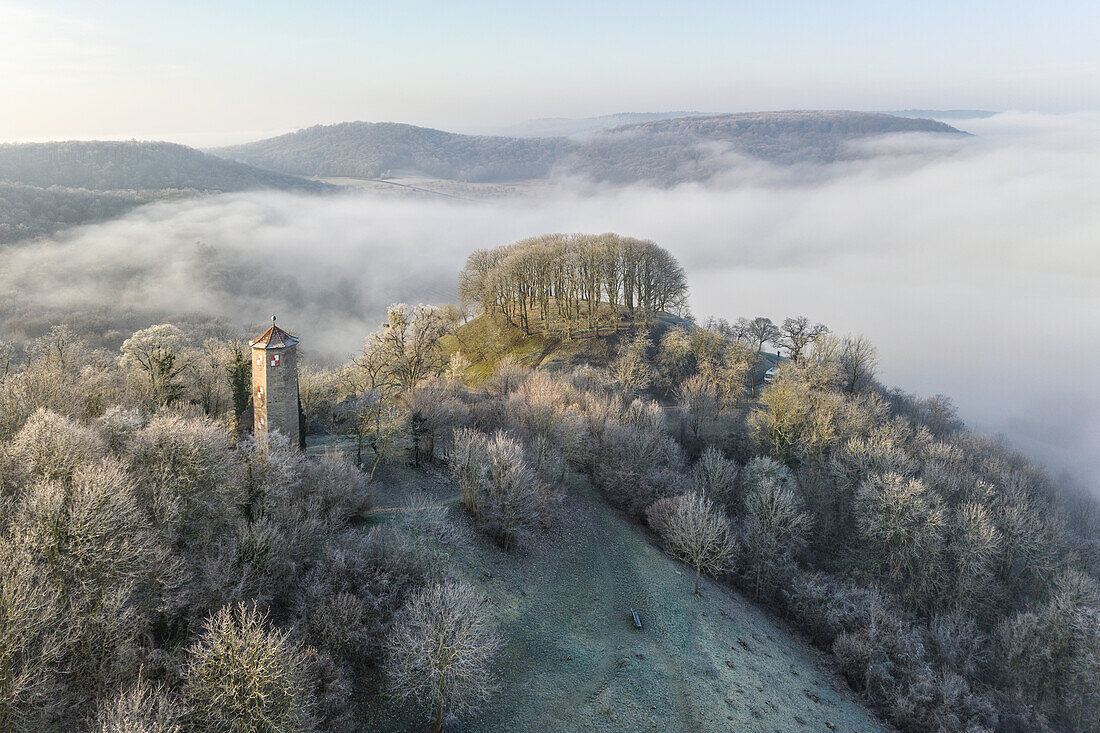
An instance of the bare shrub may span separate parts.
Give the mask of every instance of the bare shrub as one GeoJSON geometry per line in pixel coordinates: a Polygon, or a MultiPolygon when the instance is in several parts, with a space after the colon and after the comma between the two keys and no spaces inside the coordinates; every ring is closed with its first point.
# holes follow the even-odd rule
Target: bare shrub
{"type": "Polygon", "coordinates": [[[650,387],[654,379],[654,371],[649,358],[652,342],[646,331],[641,331],[632,338],[626,341],[619,347],[617,357],[611,364],[608,371],[610,377],[618,388],[625,394],[632,394],[644,391],[650,387]]]}
{"type": "Polygon", "coordinates": [[[463,583],[447,582],[432,584],[414,594],[398,614],[387,640],[387,676],[396,696],[432,706],[435,732],[441,731],[444,715],[475,710],[488,699],[495,688],[495,678],[491,670],[491,663],[502,642],[491,626],[486,600],[471,587],[463,583]]]}
{"type": "Polygon", "coordinates": [[[163,687],[152,685],[140,678],[136,683],[99,709],[96,721],[95,733],[182,733],[184,715],[182,707],[163,687]]]}
{"type": "Polygon", "coordinates": [[[987,639],[980,631],[974,619],[959,612],[935,615],[929,625],[931,646],[937,662],[942,666],[951,669],[968,678],[973,678],[983,669],[988,658],[987,639]]]}
{"type": "Polygon", "coordinates": [[[817,643],[826,649],[831,648],[834,641],[842,634],[861,630],[870,624],[875,615],[882,612],[889,604],[877,589],[863,587],[851,582],[836,579],[824,573],[799,571],[794,575],[784,593],[785,606],[802,629],[810,634],[817,643]]]}
{"type": "Polygon", "coordinates": [[[301,482],[294,485],[300,488],[296,495],[292,494],[288,499],[303,505],[321,521],[335,528],[343,525],[351,519],[362,515],[370,510],[372,503],[371,492],[361,472],[347,459],[335,454],[328,454],[317,460],[307,460],[300,463],[301,482]]]}
{"type": "Polygon", "coordinates": [[[501,360],[496,367],[493,374],[483,387],[484,392],[490,396],[501,397],[505,396],[516,390],[531,374],[531,370],[522,366],[512,357],[508,356],[501,360]]]}
{"type": "Polygon", "coordinates": [[[40,409],[31,416],[8,445],[13,467],[19,471],[25,481],[39,480],[68,482],[77,468],[104,455],[106,451],[106,444],[94,429],[84,426],[71,419],[50,411],[40,409]]]}
{"type": "Polygon", "coordinates": [[[115,405],[107,409],[97,422],[111,452],[121,456],[136,433],[147,424],[145,416],[138,410],[115,405]]]}
{"type": "Polygon", "coordinates": [[[720,506],[731,507],[737,505],[737,480],[739,468],[736,462],[728,459],[714,446],[707,446],[693,467],[694,484],[696,491],[705,495],[720,506]]]}
{"type": "Polygon", "coordinates": [[[450,553],[458,546],[465,542],[467,533],[463,525],[457,523],[448,516],[447,506],[433,502],[425,497],[415,496],[410,499],[403,508],[398,523],[403,535],[408,537],[414,551],[428,574],[437,579],[442,576],[450,553]]]}
{"type": "Polygon", "coordinates": [[[704,494],[690,493],[657,501],[646,511],[649,523],[663,540],[670,555],[692,566],[696,571],[694,594],[699,595],[699,584],[702,573],[718,576],[731,570],[736,554],[736,546],[729,523],[722,512],[704,494]]]}
{"type": "Polygon", "coordinates": [[[0,731],[32,731],[38,729],[44,717],[44,706],[56,691],[59,682],[54,677],[54,664],[58,662],[69,640],[60,598],[25,549],[0,538],[0,731]]]}
{"type": "Polygon", "coordinates": [[[523,542],[538,525],[550,522],[561,497],[549,490],[526,460],[524,446],[500,431],[489,437],[475,430],[463,429],[454,431],[448,462],[462,493],[463,505],[472,515],[480,528],[495,539],[506,549],[523,542]]]}
{"type": "Polygon", "coordinates": [[[744,469],[743,524],[743,540],[747,562],[747,570],[754,579],[756,595],[763,589],[771,594],[781,579],[793,572],[793,560],[805,547],[812,525],[812,518],[804,510],[804,504],[795,486],[794,478],[789,469],[770,458],[758,457],[749,462],[744,469]]]}
{"type": "Polygon", "coordinates": [[[426,571],[414,550],[397,534],[386,528],[374,528],[368,534],[350,533],[329,543],[321,556],[300,583],[294,601],[295,614],[302,619],[308,641],[352,669],[360,669],[381,659],[383,640],[390,627],[394,615],[414,589],[422,583],[426,571]]]}
{"type": "Polygon", "coordinates": [[[235,519],[246,500],[237,477],[239,466],[232,453],[228,436],[221,427],[205,419],[187,419],[172,415],[155,417],[144,429],[136,433],[130,445],[129,460],[138,482],[138,498],[151,513],[155,526],[164,533],[170,543],[180,545],[207,543],[235,519]]]}
{"type": "Polygon", "coordinates": [[[702,375],[695,375],[678,384],[675,390],[675,395],[677,402],[687,419],[693,438],[698,439],[701,429],[710,422],[717,418],[719,410],[718,392],[709,379],[702,375]]]}
{"type": "Polygon", "coordinates": [[[263,614],[244,604],[224,608],[208,620],[200,637],[190,648],[184,676],[189,729],[206,733],[222,733],[227,730],[242,733],[293,733],[311,730],[311,700],[309,696],[304,656],[286,632],[270,629],[263,614]]]}

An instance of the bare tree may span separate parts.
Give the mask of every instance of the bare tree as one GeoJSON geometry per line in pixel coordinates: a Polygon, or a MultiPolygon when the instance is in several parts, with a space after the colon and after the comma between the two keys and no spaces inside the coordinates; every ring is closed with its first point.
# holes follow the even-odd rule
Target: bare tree
{"type": "Polygon", "coordinates": [[[309,731],[310,701],[303,654],[288,633],[268,628],[265,616],[253,607],[241,605],[227,606],[207,621],[202,634],[190,649],[185,678],[189,712],[188,729],[201,733],[221,733],[225,731],[244,733],[265,733],[272,731],[295,733],[309,731]]]}
{"type": "Polygon", "coordinates": [[[794,477],[787,467],[771,458],[758,457],[746,464],[744,471],[744,544],[751,572],[755,579],[755,592],[757,596],[764,585],[770,590],[779,573],[787,570],[793,558],[805,546],[812,524],[811,516],[805,512],[803,501],[797,492],[794,477]]]}
{"type": "Polygon", "coordinates": [[[694,375],[681,383],[676,389],[676,398],[679,405],[687,417],[694,438],[698,438],[701,427],[718,416],[719,405],[717,392],[713,384],[704,375],[694,375]]]}
{"type": "Polygon", "coordinates": [[[401,698],[432,705],[435,733],[441,732],[445,715],[474,710],[489,698],[496,686],[490,663],[503,643],[491,625],[486,600],[469,585],[455,582],[431,583],[415,593],[397,615],[386,642],[388,654],[386,670],[392,689],[401,698]]]}
{"type": "Polygon", "coordinates": [[[823,335],[828,333],[828,328],[822,323],[812,324],[806,316],[800,316],[792,318],[786,318],[779,328],[779,338],[778,345],[787,349],[789,358],[795,363],[799,362],[806,348],[812,345],[823,335]]]}
{"type": "Polygon", "coordinates": [[[738,405],[748,386],[755,362],[755,356],[748,345],[741,341],[734,341],[727,344],[721,359],[713,376],[713,380],[718,393],[720,410],[738,405]]]}
{"type": "Polygon", "coordinates": [[[526,460],[524,446],[500,430],[490,437],[475,430],[461,429],[454,431],[448,462],[462,493],[463,506],[472,514],[481,529],[492,536],[506,549],[523,540],[538,523],[547,523],[550,517],[552,505],[557,503],[557,495],[550,491],[526,460]]]}
{"type": "Polygon", "coordinates": [[[720,505],[728,507],[734,504],[739,467],[736,462],[727,458],[715,446],[708,446],[703,452],[693,468],[694,483],[696,491],[705,495],[720,505]]]}
{"type": "Polygon", "coordinates": [[[945,532],[944,512],[938,496],[919,478],[909,478],[891,473],[871,476],[860,485],[855,498],[855,514],[857,526],[865,548],[865,556],[871,567],[882,574],[900,594],[919,605],[932,600],[937,589],[945,532]]]}
{"type": "Polygon", "coordinates": [[[664,541],[669,555],[690,565],[696,569],[694,595],[699,595],[699,584],[702,573],[719,575],[732,569],[736,551],[736,546],[730,525],[723,513],[705,496],[699,493],[690,493],[679,496],[662,499],[654,503],[646,512],[649,522],[664,541]]]}
{"type": "Polygon", "coordinates": [[[189,366],[184,353],[183,335],[179,328],[170,324],[159,324],[136,332],[124,342],[121,348],[121,364],[143,373],[148,382],[150,398],[156,406],[172,404],[184,395],[184,386],[178,379],[189,366]]]}
{"type": "Polygon", "coordinates": [[[659,385],[667,395],[696,371],[696,361],[692,349],[692,335],[687,327],[674,327],[669,329],[662,335],[655,359],[659,385]]]}
{"type": "Polygon", "coordinates": [[[775,343],[779,336],[779,330],[769,318],[759,316],[749,320],[744,318],[738,319],[738,327],[758,356],[761,352],[765,343],[775,343]]]}
{"type": "Polygon", "coordinates": [[[404,304],[396,304],[389,307],[386,322],[382,330],[372,335],[365,350],[361,365],[382,371],[404,390],[410,390],[427,377],[441,375],[446,364],[446,356],[439,341],[451,330],[453,320],[446,311],[431,306],[419,305],[414,307],[404,304]]]}
{"type": "Polygon", "coordinates": [[[624,393],[628,394],[643,391],[651,385],[653,380],[653,371],[650,364],[649,353],[652,343],[645,331],[641,331],[620,347],[617,357],[611,364],[609,370],[611,377],[624,393]]]}
{"type": "Polygon", "coordinates": [[[340,422],[346,429],[345,434],[355,437],[357,450],[356,457],[356,465],[362,467],[363,463],[362,450],[364,443],[370,446],[375,455],[370,474],[369,482],[373,480],[377,468],[394,439],[401,433],[401,416],[390,395],[378,390],[367,390],[337,405],[336,410],[340,422]]]}
{"type": "Polygon", "coordinates": [[[852,393],[857,393],[868,387],[872,381],[879,361],[876,349],[863,335],[846,337],[841,343],[838,363],[845,391],[852,393]]]}

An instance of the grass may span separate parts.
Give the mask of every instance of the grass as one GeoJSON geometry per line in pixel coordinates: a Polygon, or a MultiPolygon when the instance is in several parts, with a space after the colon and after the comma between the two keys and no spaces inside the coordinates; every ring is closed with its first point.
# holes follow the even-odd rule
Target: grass
{"type": "Polygon", "coordinates": [[[489,379],[503,359],[510,358],[523,366],[533,368],[540,366],[545,357],[562,346],[559,339],[541,334],[525,335],[521,329],[509,323],[502,317],[483,314],[463,325],[453,334],[444,339],[443,345],[449,355],[459,351],[471,362],[466,375],[475,384],[489,379]]]}
{"type": "MultiPolygon", "coordinates": [[[[464,717],[462,729],[503,733],[530,730],[581,731],[796,731],[801,730],[884,731],[816,652],[762,609],[726,585],[704,580],[702,597],[692,597],[693,572],[660,551],[648,532],[615,511],[583,477],[571,476],[562,520],[552,532],[529,551],[507,554],[477,534],[452,556],[454,572],[486,593],[508,643],[494,666],[500,675],[500,690],[481,713],[464,717]],[[634,629],[629,609],[639,611],[645,628],[634,629]]],[[[421,471],[394,463],[387,464],[379,482],[374,521],[392,522],[410,496],[416,495],[449,507],[454,521],[465,522],[455,487],[436,470],[421,471]]],[[[428,712],[417,708],[393,709],[383,706],[365,731],[421,731],[428,712]]]]}
{"type": "MultiPolygon", "coordinates": [[[[616,334],[608,334],[571,339],[540,333],[525,335],[522,329],[496,314],[483,314],[471,320],[445,339],[443,345],[449,355],[459,351],[471,362],[465,376],[474,386],[490,378],[501,362],[509,358],[525,368],[566,369],[586,363],[598,366],[607,366],[613,359],[620,341],[629,332],[625,329],[616,334]]],[[[662,332],[671,326],[686,323],[683,318],[661,313],[650,326],[651,334],[656,342],[662,332]]],[[[627,327],[639,327],[640,322],[627,327]]]]}

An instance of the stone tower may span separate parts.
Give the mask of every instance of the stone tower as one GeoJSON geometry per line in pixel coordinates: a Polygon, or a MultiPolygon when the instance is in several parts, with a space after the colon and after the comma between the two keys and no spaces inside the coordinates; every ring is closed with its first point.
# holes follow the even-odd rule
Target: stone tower
{"type": "Polygon", "coordinates": [[[257,338],[249,342],[252,354],[252,365],[254,432],[258,439],[272,431],[277,431],[289,440],[291,446],[296,449],[299,445],[299,398],[296,351],[298,339],[277,327],[272,315],[272,326],[257,338]]]}

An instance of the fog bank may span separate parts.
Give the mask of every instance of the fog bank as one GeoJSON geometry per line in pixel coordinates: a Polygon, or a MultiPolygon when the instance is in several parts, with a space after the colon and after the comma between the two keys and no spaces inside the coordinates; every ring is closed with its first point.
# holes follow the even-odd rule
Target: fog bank
{"type": "Polygon", "coordinates": [[[879,157],[826,170],[775,169],[739,160],[726,179],[710,185],[687,185],[672,189],[557,186],[542,196],[487,202],[279,194],[239,194],[145,207],[120,220],[76,230],[51,242],[21,245],[0,253],[0,299],[17,308],[128,309],[221,314],[241,325],[263,322],[272,311],[312,349],[350,354],[377,325],[388,302],[452,300],[458,270],[469,251],[548,231],[611,231],[655,240],[678,256],[687,271],[696,316],[806,315],[841,332],[863,332],[880,348],[883,381],[922,394],[950,395],[971,426],[999,434],[1056,471],[1067,470],[1095,489],[1100,462],[1100,384],[1088,377],[1100,357],[1095,324],[1100,308],[1100,118],[1002,115],[960,124],[976,137],[943,144],[911,137],[874,142],[879,157]]]}

